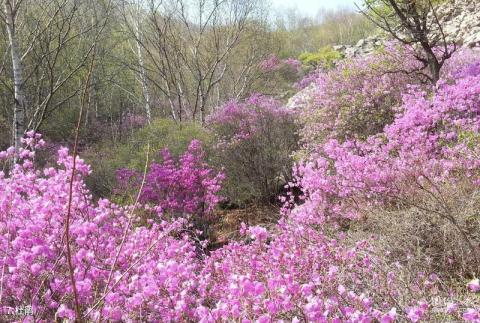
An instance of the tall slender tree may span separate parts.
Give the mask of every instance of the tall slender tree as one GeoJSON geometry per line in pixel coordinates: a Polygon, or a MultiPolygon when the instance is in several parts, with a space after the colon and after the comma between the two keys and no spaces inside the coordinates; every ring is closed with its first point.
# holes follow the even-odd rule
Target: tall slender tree
{"type": "Polygon", "coordinates": [[[18,149],[25,131],[30,129],[39,130],[46,120],[52,117],[57,109],[68,107],[68,102],[79,93],[78,78],[85,69],[94,48],[93,44],[98,37],[106,17],[91,18],[98,14],[93,11],[101,6],[101,2],[69,0],[41,1],[27,0],[3,0],[0,23],[7,32],[8,36],[8,49],[11,59],[11,66],[5,65],[5,71],[11,71],[10,76],[0,75],[1,84],[11,92],[14,106],[11,118],[13,133],[12,139],[14,146],[18,149]]]}
{"type": "MultiPolygon", "coordinates": [[[[131,63],[130,67],[137,72],[141,79],[145,78],[158,91],[172,118],[179,121],[186,119],[200,120],[204,124],[216,89],[232,71],[235,65],[231,59],[242,45],[248,42],[252,47],[256,46],[250,37],[250,31],[258,26],[258,21],[265,18],[261,15],[261,1],[253,0],[244,1],[232,0],[196,0],[192,1],[182,0],[175,1],[149,0],[139,8],[132,10],[132,3],[124,1],[124,25],[130,36],[141,49],[137,49],[139,60],[135,65],[131,63]],[[142,10],[145,18],[139,28],[139,20],[131,18],[131,11],[142,10]]],[[[247,53],[254,55],[258,59],[247,59],[243,62],[251,67],[258,63],[259,53],[258,48],[247,53]]],[[[236,77],[241,76],[241,80],[245,80],[245,73],[251,73],[253,69],[240,67],[236,77]]],[[[241,91],[245,88],[237,84],[236,88],[241,91]]],[[[232,84],[239,81],[230,79],[232,84]]],[[[232,97],[238,93],[230,93],[232,97]]]]}
{"type": "Polygon", "coordinates": [[[7,30],[13,71],[14,97],[13,122],[13,140],[15,149],[18,150],[21,145],[21,139],[23,136],[25,129],[25,117],[26,99],[24,91],[24,71],[18,42],[18,38],[16,24],[17,20],[16,19],[18,11],[23,1],[21,0],[4,0],[4,19],[7,30]]]}

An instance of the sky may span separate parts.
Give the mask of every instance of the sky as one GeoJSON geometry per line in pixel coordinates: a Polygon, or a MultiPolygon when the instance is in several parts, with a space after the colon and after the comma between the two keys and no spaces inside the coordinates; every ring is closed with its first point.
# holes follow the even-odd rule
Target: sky
{"type": "Polygon", "coordinates": [[[312,16],[315,16],[320,8],[333,9],[340,7],[346,7],[355,8],[354,4],[356,0],[270,0],[272,4],[273,8],[279,10],[289,8],[296,8],[300,13],[312,16]]]}

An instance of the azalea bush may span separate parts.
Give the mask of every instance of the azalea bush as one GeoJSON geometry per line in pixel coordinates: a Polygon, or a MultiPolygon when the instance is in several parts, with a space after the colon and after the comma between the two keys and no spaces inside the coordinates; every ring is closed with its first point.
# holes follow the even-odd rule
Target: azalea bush
{"type": "MultiPolygon", "coordinates": [[[[416,228],[408,232],[408,224],[399,218],[400,224],[393,224],[391,220],[385,232],[394,231],[391,241],[398,241],[397,234],[414,239],[423,250],[421,254],[427,262],[436,259],[437,270],[449,275],[467,276],[478,275],[480,256],[478,231],[480,224],[474,207],[461,201],[476,201],[480,176],[480,152],[477,144],[480,125],[480,67],[478,59],[475,63],[457,67],[456,71],[446,74],[444,79],[439,81],[433,94],[419,86],[410,87],[403,95],[403,101],[393,121],[381,132],[363,139],[350,139],[342,141],[332,138],[314,147],[317,151],[297,168],[297,183],[304,193],[305,207],[310,211],[301,213],[293,209],[292,213],[299,222],[345,229],[359,219],[377,218],[376,224],[382,221],[381,216],[368,214],[378,212],[388,216],[389,212],[398,215],[412,211],[423,218],[410,225],[416,228]],[[439,238],[447,232],[458,240],[454,243],[437,239],[433,240],[429,238],[435,236],[439,238]],[[455,251],[467,253],[464,258],[451,254],[455,251]]],[[[403,256],[414,252],[410,250],[403,250],[403,256]]],[[[430,269],[436,266],[428,265],[430,269]]]]}
{"type": "Polygon", "coordinates": [[[117,184],[115,173],[118,168],[130,168],[139,171],[143,170],[146,153],[149,153],[150,160],[155,161],[161,161],[162,157],[158,152],[167,147],[173,158],[178,158],[187,151],[188,147],[192,140],[200,140],[207,156],[211,139],[209,135],[200,125],[190,122],[186,122],[178,123],[173,120],[167,119],[154,119],[151,124],[142,127],[133,131],[129,137],[122,140],[118,140],[115,144],[109,139],[87,148],[82,154],[86,161],[92,165],[92,174],[86,180],[88,186],[96,198],[103,197],[111,197],[117,184]]]}
{"type": "Polygon", "coordinates": [[[232,101],[227,103],[208,119],[207,124],[214,137],[214,155],[218,165],[223,167],[226,175],[225,194],[231,202],[242,205],[254,201],[267,202],[276,196],[283,185],[290,180],[293,161],[290,154],[297,148],[298,138],[296,134],[295,115],[292,111],[282,107],[280,102],[270,97],[255,94],[244,102],[232,101]]]}
{"type": "MultiPolygon", "coordinates": [[[[161,217],[145,226],[139,226],[134,213],[137,206],[119,207],[106,200],[100,200],[95,204],[82,179],[92,171],[80,158],[76,159],[76,173],[70,190],[73,160],[65,147],[58,151],[57,165],[37,170],[34,165],[35,150],[39,150],[44,143],[37,134],[29,133],[30,137],[25,140],[27,147],[18,152],[19,161],[7,175],[0,171],[0,242],[1,294],[2,306],[11,308],[32,305],[34,316],[25,319],[29,321],[53,321],[57,319],[75,320],[75,305],[77,301],[84,320],[134,321],[185,320],[194,314],[192,310],[200,300],[194,293],[197,283],[198,264],[195,260],[195,247],[187,237],[178,236],[185,226],[184,220],[164,221],[161,217]],[[67,218],[69,201],[71,201],[69,225],[71,257],[76,293],[74,293],[66,253],[65,223],[67,218]]],[[[0,159],[9,159],[16,153],[12,148],[0,154],[0,159]]]]}
{"type": "MultiPolygon", "coordinates": [[[[277,228],[277,234],[270,234],[262,227],[242,227],[242,232],[250,239],[251,243],[232,243],[214,252],[206,260],[199,284],[199,293],[211,302],[196,308],[202,322],[226,322],[240,320],[263,322],[274,322],[280,320],[291,322],[351,322],[436,321],[440,320],[457,321],[462,319],[475,322],[479,317],[478,305],[473,295],[467,302],[463,296],[443,289],[443,282],[436,275],[417,271],[413,277],[406,277],[404,268],[400,262],[391,264],[384,261],[382,255],[377,255],[367,240],[360,240],[350,245],[345,243],[343,234],[330,237],[317,228],[297,223],[293,218],[281,222],[277,228]]],[[[478,281],[474,280],[471,287],[464,286],[464,294],[477,290],[478,281]]],[[[310,212],[307,208],[300,206],[296,212],[310,212]]]]}
{"type": "Polygon", "coordinates": [[[332,138],[342,141],[355,138],[364,139],[371,135],[382,132],[384,126],[391,123],[394,119],[396,108],[401,105],[403,93],[407,90],[408,86],[419,83],[418,76],[413,72],[420,66],[410,51],[394,43],[389,43],[382,50],[367,56],[339,61],[334,68],[325,70],[321,69],[313,72],[297,85],[301,88],[305,88],[309,84],[307,90],[302,91],[291,99],[293,107],[298,107],[302,126],[301,135],[306,149],[314,150],[316,145],[332,138]]]}
{"type": "Polygon", "coordinates": [[[293,58],[281,59],[277,56],[272,54],[258,64],[260,68],[263,72],[268,72],[277,71],[283,68],[289,69],[289,68],[298,73],[301,69],[301,62],[293,58]]]}
{"type": "MultiPolygon", "coordinates": [[[[436,319],[439,308],[446,318],[475,321],[479,314],[476,305],[441,292],[437,276],[420,276],[407,287],[395,272],[385,272],[382,261],[373,254],[368,241],[360,241],[352,245],[344,243],[342,235],[332,238],[314,228],[285,219],[276,228],[276,233],[269,233],[265,228],[243,226],[240,231],[249,238],[246,242],[232,243],[202,259],[197,257],[194,244],[188,235],[182,233],[187,226],[185,220],[167,221],[158,213],[158,219],[142,224],[135,215],[136,205],[120,207],[106,200],[93,203],[83,180],[91,168],[80,159],[76,159],[76,174],[73,179],[69,233],[74,286],[71,277],[66,252],[65,227],[68,210],[73,159],[65,148],[59,149],[57,166],[36,170],[33,161],[35,152],[44,144],[38,134],[24,140],[31,148],[18,151],[19,161],[8,175],[0,175],[0,237],[1,295],[4,306],[13,308],[31,303],[34,314],[26,320],[78,319],[75,309],[77,303],[82,319],[95,321],[101,319],[112,321],[189,321],[214,322],[240,319],[264,322],[277,320],[308,321],[331,320],[353,321],[377,319],[384,322],[408,318],[412,321],[436,319]]],[[[466,286],[472,294],[480,290],[478,280],[473,280],[466,286]]],[[[15,153],[13,149],[0,153],[2,159],[11,158],[15,153]]],[[[309,212],[300,206],[296,212],[309,212]]]]}
{"type": "MultiPolygon", "coordinates": [[[[173,321],[226,322],[234,320],[269,322],[279,320],[290,320],[294,322],[331,320],[355,322],[377,320],[384,322],[408,319],[413,322],[436,319],[478,321],[478,302],[453,292],[445,293],[442,282],[436,275],[421,273],[406,283],[401,274],[401,264],[389,268],[366,240],[350,243],[341,232],[333,236],[319,228],[297,221],[310,212],[308,203],[298,207],[269,233],[265,228],[241,226],[241,233],[246,236],[245,242],[233,242],[209,255],[199,256],[190,235],[184,234],[188,226],[186,219],[168,220],[161,214],[147,222],[139,221],[136,211],[144,206],[137,204],[121,207],[103,199],[94,203],[82,179],[90,173],[90,167],[77,157],[76,174],[71,183],[73,160],[66,148],[59,149],[57,166],[36,170],[34,162],[35,152],[44,144],[38,135],[30,133],[25,142],[29,147],[18,152],[18,162],[8,174],[0,174],[0,236],[1,296],[4,306],[11,308],[31,303],[34,314],[24,319],[49,321],[68,319],[123,321],[173,321]],[[69,231],[71,256],[67,257],[66,220],[71,224],[69,231]]],[[[477,293],[480,289],[479,280],[473,279],[462,289],[467,293],[477,293]]],[[[0,158],[7,162],[16,154],[13,148],[0,153],[0,158]]]]}
{"type": "MultiPolygon", "coordinates": [[[[195,239],[198,228],[190,221],[192,216],[203,217],[216,205],[223,175],[206,164],[199,142],[194,140],[178,160],[166,151],[142,173],[132,168],[118,171],[119,192],[132,192],[131,204],[120,206],[106,199],[95,201],[84,181],[92,168],[65,148],[58,149],[56,164],[37,165],[36,156],[45,144],[40,135],[31,132],[23,139],[24,147],[17,151],[13,148],[0,152],[0,159],[5,165],[0,173],[0,300],[5,309],[31,305],[34,314],[21,319],[29,321],[83,320],[87,321],[210,322],[394,322],[480,321],[479,220],[478,215],[480,175],[480,60],[473,61],[465,56],[456,67],[451,67],[434,89],[415,84],[407,87],[391,121],[380,130],[361,136],[339,136],[322,127],[322,141],[312,141],[312,153],[295,167],[295,178],[287,186],[302,189],[301,202],[286,199],[283,217],[269,229],[241,224],[242,239],[205,254],[208,242],[195,239]]],[[[216,144],[214,153],[222,156],[227,176],[238,175],[261,193],[246,196],[267,196],[290,175],[284,167],[291,162],[290,152],[296,147],[294,112],[283,107],[275,100],[262,96],[254,96],[244,102],[231,101],[209,120],[216,144]]]]}
{"type": "MultiPolygon", "coordinates": [[[[258,77],[250,81],[253,83],[244,85],[251,89],[244,94],[252,93],[252,88],[256,92],[278,98],[285,98],[295,94],[295,89],[292,85],[304,77],[305,70],[304,67],[300,61],[294,58],[282,58],[274,54],[270,54],[263,60],[258,63],[258,77]]],[[[245,94],[241,98],[246,98],[245,94]]],[[[240,99],[238,95],[236,98],[240,99]]]]}
{"type": "Polygon", "coordinates": [[[473,181],[477,180],[479,163],[478,156],[478,148],[469,144],[464,138],[472,140],[480,125],[478,110],[480,103],[480,89],[479,85],[480,75],[476,67],[478,63],[461,68],[454,83],[440,81],[434,97],[419,87],[412,87],[403,97],[403,104],[393,122],[385,127],[383,132],[370,136],[365,140],[350,139],[342,142],[336,139],[330,139],[323,144],[317,146],[317,153],[311,156],[311,161],[300,166],[298,178],[307,195],[315,194],[317,201],[328,208],[331,212],[345,216],[356,216],[341,207],[349,196],[362,196],[369,202],[385,202],[399,196],[403,192],[407,193],[410,186],[402,187],[400,183],[411,180],[417,181],[420,186],[429,187],[435,183],[454,180],[456,175],[462,172],[473,181]]]}
{"type": "Polygon", "coordinates": [[[203,234],[207,234],[208,223],[215,207],[221,199],[219,193],[224,176],[222,172],[216,172],[207,165],[200,141],[193,139],[186,151],[177,161],[166,148],[161,151],[161,162],[152,162],[144,172],[134,170],[126,168],[118,169],[116,173],[118,186],[114,191],[121,196],[130,191],[131,200],[135,198],[136,191],[138,193],[138,201],[152,207],[156,212],[176,218],[191,218],[197,229],[204,230],[203,234]]]}

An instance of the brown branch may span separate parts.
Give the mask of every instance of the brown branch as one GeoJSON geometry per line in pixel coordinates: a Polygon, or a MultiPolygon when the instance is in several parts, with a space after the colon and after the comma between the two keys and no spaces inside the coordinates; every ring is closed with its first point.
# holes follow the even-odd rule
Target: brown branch
{"type": "MultiPolygon", "coordinates": [[[[109,286],[111,281],[113,277],[114,270],[118,261],[120,254],[122,250],[134,216],[133,212],[135,211],[139,202],[146,180],[147,173],[149,161],[150,143],[147,143],[147,150],[143,176],[140,188],[139,188],[135,202],[128,216],[128,221],[126,226],[119,246],[110,269],[106,284],[104,290],[103,295],[107,296],[109,286]]],[[[99,321],[101,321],[101,318],[103,306],[100,310],[100,316],[99,321]]]]}
{"type": "MultiPolygon", "coordinates": [[[[69,194],[67,212],[65,227],[65,231],[66,247],[67,251],[66,255],[67,261],[74,297],[76,317],[76,322],[81,322],[83,321],[76,285],[74,274],[74,268],[72,262],[70,240],[70,223],[73,193],[73,187],[76,170],[77,150],[78,148],[79,132],[81,125],[83,112],[87,99],[88,88],[93,71],[96,53],[95,49],[99,36],[106,25],[107,19],[105,19],[103,26],[97,34],[94,40],[92,48],[92,57],[86,79],[80,105],[80,110],[76,128],[75,131],[75,136],[73,152],[73,162],[70,181],[69,184],[69,194]]],[[[108,8],[111,8],[111,0],[108,5],[108,8]]]]}
{"type": "Polygon", "coordinates": [[[66,255],[70,278],[74,296],[76,319],[77,322],[82,322],[81,315],[81,310],[79,301],[78,296],[74,274],[74,268],[72,262],[70,240],[70,223],[71,213],[73,194],[73,188],[74,180],[76,173],[76,161],[79,136],[79,132],[81,124],[83,112],[86,100],[88,84],[89,84],[91,75],[93,71],[95,53],[94,51],[92,58],[89,70],[86,79],[83,94],[81,99],[80,110],[76,128],[75,131],[75,137],[73,151],[73,162],[70,181],[69,184],[69,194],[67,212],[65,226],[66,248],[67,252],[66,255]]]}

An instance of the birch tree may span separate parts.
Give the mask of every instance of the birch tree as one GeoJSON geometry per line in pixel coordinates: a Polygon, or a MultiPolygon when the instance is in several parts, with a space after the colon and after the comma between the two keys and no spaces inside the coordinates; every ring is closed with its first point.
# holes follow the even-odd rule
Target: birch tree
{"type": "Polygon", "coordinates": [[[151,99],[148,84],[147,72],[145,66],[142,43],[143,38],[143,34],[141,28],[142,26],[141,21],[142,21],[141,17],[144,12],[142,10],[142,1],[138,0],[130,4],[129,8],[129,12],[125,14],[126,19],[128,19],[133,28],[134,35],[133,40],[135,44],[134,47],[136,54],[138,62],[138,73],[137,73],[140,85],[141,85],[143,100],[148,124],[151,124],[151,99]]]}
{"type": "Polygon", "coordinates": [[[17,149],[26,130],[32,129],[38,131],[47,119],[51,118],[57,109],[69,107],[68,102],[79,94],[78,77],[84,70],[98,38],[110,9],[101,9],[101,6],[112,7],[109,1],[48,0],[44,1],[24,0],[3,0],[1,21],[8,34],[8,50],[10,54],[11,68],[5,63],[5,72],[10,71],[12,76],[4,78],[0,77],[2,86],[12,93],[13,103],[12,115],[13,143],[17,149]]]}
{"type": "MultiPolygon", "coordinates": [[[[125,13],[124,18],[125,28],[144,54],[144,62],[129,66],[140,75],[144,75],[164,99],[162,103],[167,106],[171,117],[175,120],[198,120],[204,123],[210,106],[219,102],[218,97],[221,82],[236,82],[236,89],[242,91],[246,87],[239,84],[250,78],[245,74],[251,73],[258,60],[258,48],[254,51],[245,51],[255,55],[255,59],[249,56],[243,62],[249,66],[237,66],[232,60],[241,46],[257,46],[251,42],[249,31],[258,27],[257,21],[262,18],[259,1],[251,0],[170,0],[149,0],[142,3],[141,9],[146,17],[143,21],[142,33],[138,33],[136,23],[125,13]],[[233,75],[237,80],[225,80],[226,75],[233,75]],[[238,68],[238,73],[234,72],[234,68],[238,68]],[[216,93],[218,98],[212,101],[216,93]]],[[[124,1],[124,9],[132,5],[124,1]]],[[[229,97],[235,97],[238,93],[229,93],[229,97]]]]}
{"type": "Polygon", "coordinates": [[[18,44],[18,39],[16,27],[16,22],[17,13],[23,1],[21,0],[4,0],[4,19],[9,41],[13,73],[14,93],[13,124],[13,139],[15,150],[18,150],[21,144],[20,140],[23,136],[25,129],[25,114],[26,102],[24,90],[24,79],[23,74],[24,74],[19,45],[18,44]]]}

